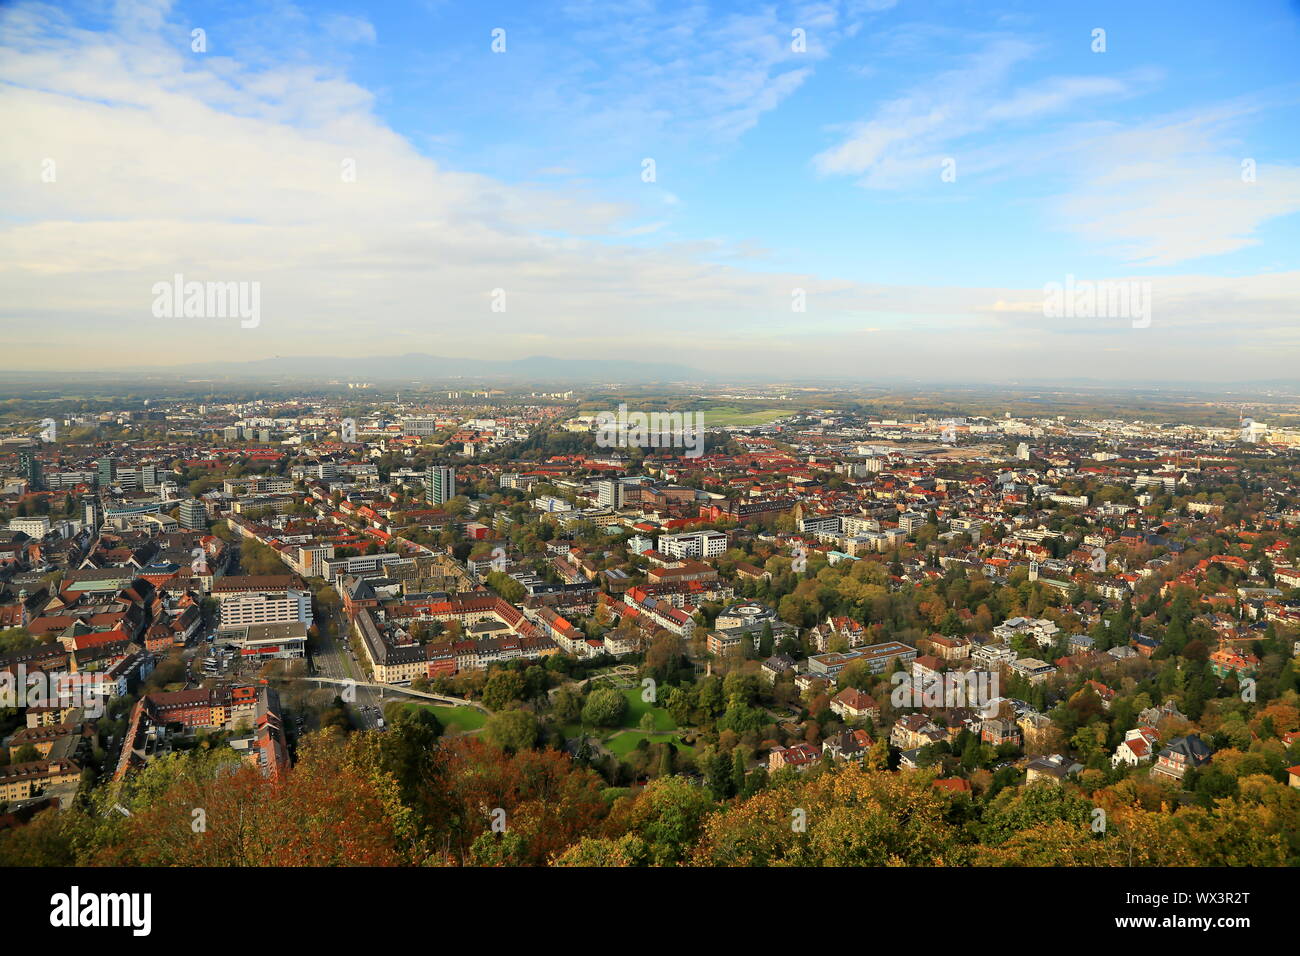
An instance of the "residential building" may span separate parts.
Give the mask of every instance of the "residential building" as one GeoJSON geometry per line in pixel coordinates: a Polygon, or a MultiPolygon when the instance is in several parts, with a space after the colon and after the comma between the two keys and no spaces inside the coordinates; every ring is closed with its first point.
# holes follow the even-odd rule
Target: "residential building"
{"type": "Polygon", "coordinates": [[[430,465],[426,471],[424,477],[424,485],[428,502],[433,505],[440,505],[444,504],[456,495],[455,473],[454,468],[447,466],[430,465]]]}

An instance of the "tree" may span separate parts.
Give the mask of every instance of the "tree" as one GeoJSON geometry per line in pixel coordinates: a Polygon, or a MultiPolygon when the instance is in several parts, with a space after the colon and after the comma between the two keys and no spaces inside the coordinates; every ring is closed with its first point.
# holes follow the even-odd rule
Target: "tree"
{"type": "Polygon", "coordinates": [[[620,725],[627,710],[627,699],[620,691],[610,688],[601,688],[590,693],[582,709],[582,719],[584,723],[599,727],[615,727],[620,725]]]}
{"type": "Polygon", "coordinates": [[[675,746],[670,742],[665,742],[661,747],[660,760],[658,772],[658,777],[665,777],[670,776],[674,773],[674,769],[676,750],[675,746]]]}
{"type": "Polygon", "coordinates": [[[498,668],[489,675],[483,693],[483,702],[492,711],[504,709],[507,705],[523,699],[526,686],[524,676],[519,672],[510,668],[498,668]]]}
{"type": "Polygon", "coordinates": [[[726,755],[717,751],[708,762],[707,783],[710,790],[716,800],[724,800],[734,795],[734,786],[731,771],[731,764],[726,755]]]}
{"type": "Polygon", "coordinates": [[[552,865],[568,867],[622,867],[645,866],[648,861],[648,849],[643,840],[633,834],[626,834],[618,839],[584,837],[553,861],[552,865]]]}
{"type": "Polygon", "coordinates": [[[7,654],[36,647],[38,643],[37,639],[24,628],[19,627],[0,630],[0,654],[7,654]]]}
{"type": "Polygon", "coordinates": [[[520,709],[511,709],[492,714],[485,723],[484,732],[487,739],[500,748],[512,752],[528,750],[535,746],[539,734],[537,718],[531,713],[520,709]]]}
{"type": "Polygon", "coordinates": [[[840,770],[782,784],[779,780],[747,800],[723,808],[708,817],[690,857],[692,864],[708,866],[767,866],[772,865],[833,866],[933,865],[952,860],[959,832],[945,820],[952,799],[931,786],[926,776],[906,777],[866,770],[852,764],[840,770]],[[793,820],[803,821],[804,827],[792,827],[793,820]]]}
{"type": "Polygon", "coordinates": [[[735,793],[740,794],[744,792],[746,781],[747,762],[741,747],[737,747],[733,750],[732,765],[732,786],[735,793]]]}
{"type": "Polygon", "coordinates": [[[84,830],[84,864],[151,866],[285,866],[392,865],[401,862],[390,808],[372,764],[365,759],[363,737],[377,738],[383,735],[359,735],[346,741],[337,735],[314,735],[299,749],[299,760],[291,772],[269,780],[228,749],[199,750],[160,758],[134,774],[121,794],[102,791],[91,811],[71,824],[84,830]],[[193,808],[203,808],[204,829],[195,831],[193,808]],[[121,802],[130,814],[129,818],[110,810],[112,802],[121,802]]]}
{"type": "Polygon", "coordinates": [[[581,695],[571,686],[562,686],[555,693],[551,701],[552,712],[561,723],[567,724],[575,722],[580,718],[582,703],[581,695]]]}

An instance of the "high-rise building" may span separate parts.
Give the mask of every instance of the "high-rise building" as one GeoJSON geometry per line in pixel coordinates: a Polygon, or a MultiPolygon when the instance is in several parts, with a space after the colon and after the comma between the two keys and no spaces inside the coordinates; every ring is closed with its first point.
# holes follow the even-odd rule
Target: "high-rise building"
{"type": "Polygon", "coordinates": [[[99,488],[106,488],[112,484],[114,476],[114,464],[111,458],[102,458],[96,461],[97,479],[97,484],[99,488]]]}
{"type": "Polygon", "coordinates": [[[187,530],[196,531],[207,530],[207,510],[203,503],[197,499],[184,499],[179,506],[178,513],[180,526],[187,530]]]}
{"type": "Polygon", "coordinates": [[[435,505],[442,505],[455,496],[455,476],[453,467],[432,465],[425,472],[424,483],[428,502],[435,505]]]}
{"type": "Polygon", "coordinates": [[[618,509],[622,507],[623,501],[622,493],[623,489],[622,483],[615,480],[606,479],[596,483],[597,497],[597,503],[598,507],[618,509]]]}
{"type": "Polygon", "coordinates": [[[92,496],[84,496],[81,500],[83,508],[85,525],[90,529],[92,533],[97,533],[101,523],[102,515],[98,499],[92,496]]]}
{"type": "Polygon", "coordinates": [[[20,475],[26,480],[29,490],[39,490],[43,488],[43,476],[41,463],[36,457],[33,451],[29,449],[23,449],[18,453],[20,475]]]}

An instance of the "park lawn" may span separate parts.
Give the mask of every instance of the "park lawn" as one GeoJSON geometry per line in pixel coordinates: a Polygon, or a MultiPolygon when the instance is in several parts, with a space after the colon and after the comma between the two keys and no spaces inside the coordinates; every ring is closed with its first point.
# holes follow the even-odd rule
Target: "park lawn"
{"type": "Polygon", "coordinates": [[[637,729],[644,714],[648,712],[653,714],[655,722],[656,731],[672,731],[678,728],[671,714],[666,709],[642,700],[642,689],[639,685],[622,690],[628,702],[628,708],[623,720],[623,727],[637,729]]]}
{"type": "Polygon", "coordinates": [[[426,707],[434,713],[444,728],[444,733],[449,734],[464,733],[479,729],[485,724],[486,716],[483,712],[471,707],[461,706],[442,706],[415,704],[407,704],[413,707],[426,707]]]}
{"type": "Polygon", "coordinates": [[[620,757],[625,757],[635,749],[640,740],[645,739],[652,743],[658,743],[669,742],[673,743],[678,751],[693,754],[694,748],[683,743],[678,735],[671,733],[659,733],[649,734],[639,731],[624,731],[605,741],[604,746],[620,757]]]}

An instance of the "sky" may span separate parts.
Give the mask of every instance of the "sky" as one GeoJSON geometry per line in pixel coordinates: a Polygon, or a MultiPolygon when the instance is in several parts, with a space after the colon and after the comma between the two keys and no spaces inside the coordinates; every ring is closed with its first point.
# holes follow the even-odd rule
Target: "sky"
{"type": "Polygon", "coordinates": [[[559,356],[672,361],[717,375],[1005,382],[1093,379],[1136,386],[1161,381],[1296,381],[1300,360],[1300,0],[1111,3],[862,1],[785,3],[407,2],[34,3],[0,2],[0,363],[11,369],[82,369],[310,355],[559,356]],[[206,308],[169,315],[175,275],[185,283],[240,283],[257,320],[206,308]],[[1065,287],[1082,296],[1063,309],[1044,308],[1065,287]]]}

